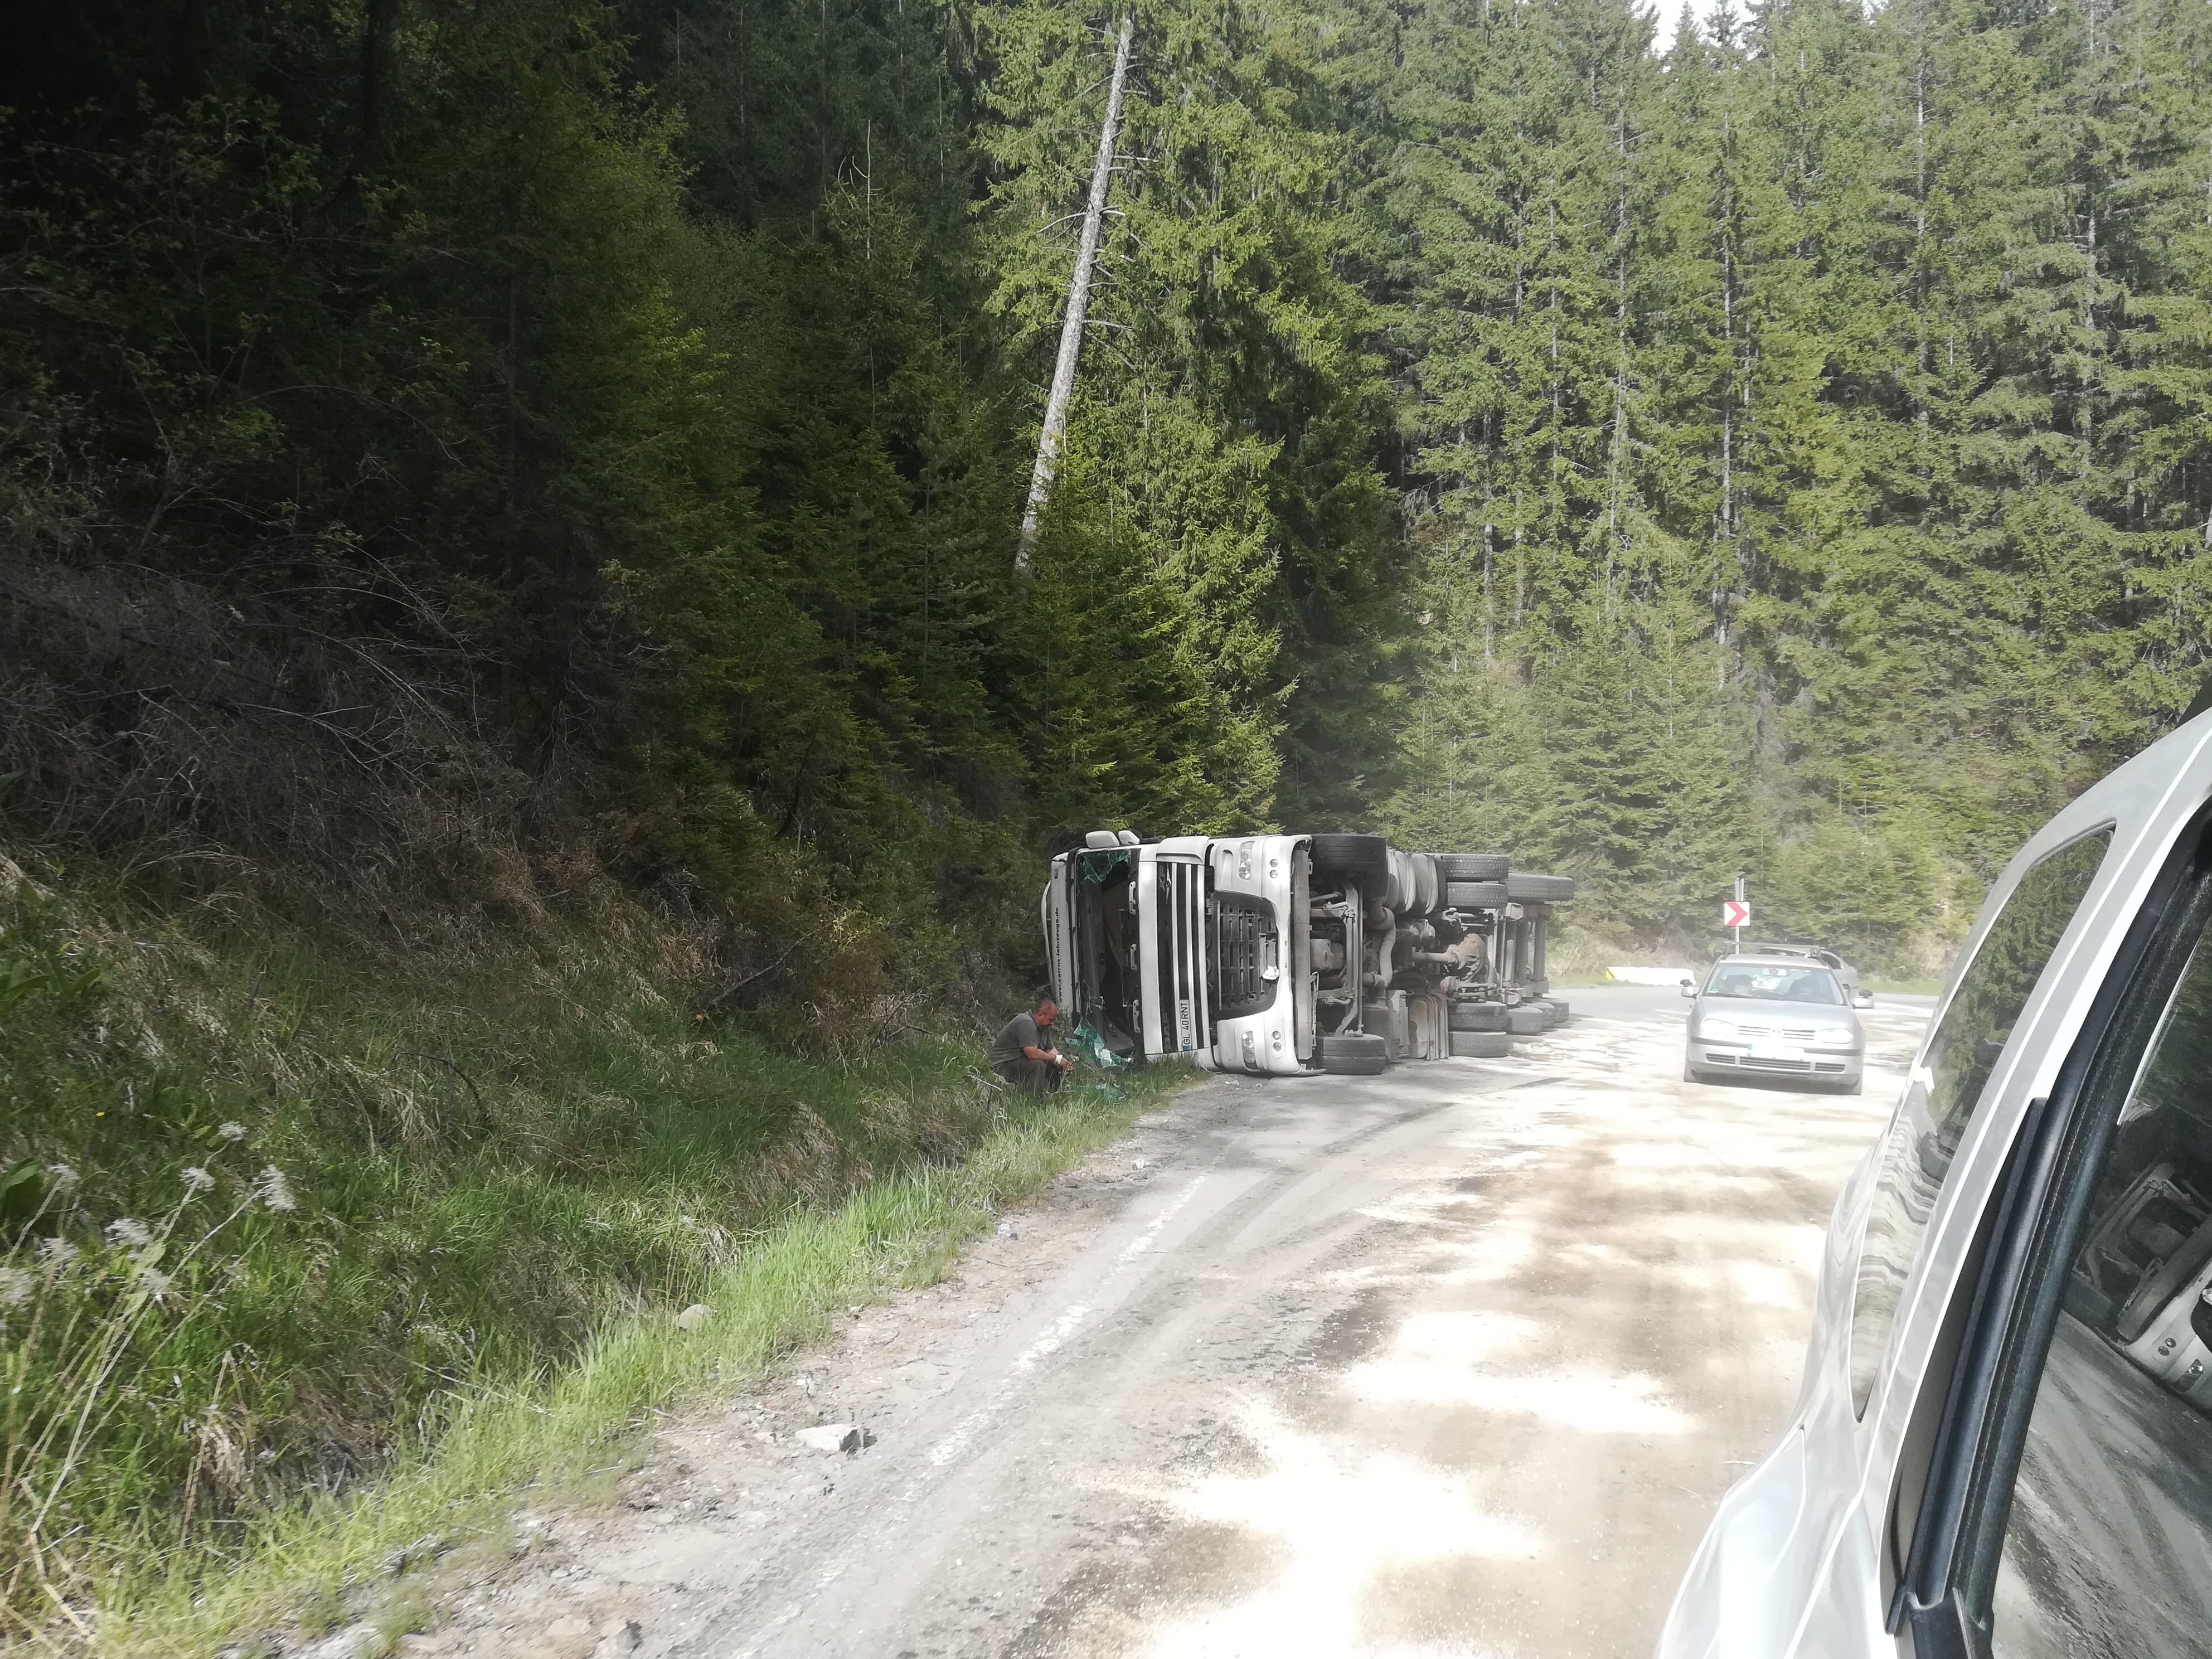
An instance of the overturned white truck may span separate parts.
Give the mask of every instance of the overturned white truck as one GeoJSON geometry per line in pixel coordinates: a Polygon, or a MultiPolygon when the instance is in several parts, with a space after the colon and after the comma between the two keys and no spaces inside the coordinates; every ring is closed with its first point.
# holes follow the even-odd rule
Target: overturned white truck
{"type": "Polygon", "coordinates": [[[1078,1046],[1109,1066],[1180,1054],[1209,1069],[1261,1074],[1375,1073],[1394,1060],[1502,1056],[1513,1041],[1565,1022],[1567,1005],[1550,998],[1545,961],[1551,907],[1573,897],[1571,878],[1510,871],[1504,854],[1403,853],[1376,835],[1341,834],[1182,836],[1146,842],[1130,831],[1097,831],[1053,860],[1040,911],[1052,986],[1078,1046]]]}

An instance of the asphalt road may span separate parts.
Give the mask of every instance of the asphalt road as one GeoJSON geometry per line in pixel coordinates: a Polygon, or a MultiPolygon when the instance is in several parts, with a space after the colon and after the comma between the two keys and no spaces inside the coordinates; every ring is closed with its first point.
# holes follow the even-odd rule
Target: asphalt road
{"type": "Polygon", "coordinates": [[[1681,1083],[1682,1001],[1662,990],[1571,991],[1576,1021],[1504,1061],[1407,1065],[1376,1079],[1214,1080],[1191,1091],[968,1254],[953,1279],[854,1317],[837,1344],[719,1417],[669,1427],[626,1508],[545,1520],[550,1546],[502,1582],[480,1586],[439,1650],[561,1659],[635,1619],[644,1659],[1085,1656],[1271,1659],[1644,1654],[1715,1501],[1785,1418],[1802,1352],[1820,1237],[1836,1193],[1897,1093],[1928,1000],[1887,998],[1869,1014],[1875,1066],[1863,1097],[1681,1083]],[[797,1427],[822,1420],[864,1424],[873,1441],[858,1455],[824,1455],[794,1440],[797,1427]]]}

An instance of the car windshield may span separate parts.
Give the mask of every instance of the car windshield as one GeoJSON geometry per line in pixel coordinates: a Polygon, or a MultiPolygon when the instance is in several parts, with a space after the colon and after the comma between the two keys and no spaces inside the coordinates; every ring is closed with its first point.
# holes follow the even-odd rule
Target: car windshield
{"type": "Polygon", "coordinates": [[[1832,973],[1824,968],[1803,968],[1778,964],[1732,963],[1717,967],[1704,992],[1707,997],[1786,1001],[1834,1006],[1846,1001],[1832,973]]]}

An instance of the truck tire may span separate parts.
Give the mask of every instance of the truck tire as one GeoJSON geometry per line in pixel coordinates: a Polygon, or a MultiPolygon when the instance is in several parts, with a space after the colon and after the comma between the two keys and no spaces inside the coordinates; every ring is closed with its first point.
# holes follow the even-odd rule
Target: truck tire
{"type": "Polygon", "coordinates": [[[1445,901],[1448,907],[1457,908],[1498,908],[1508,902],[1508,884],[1504,881],[1471,881],[1452,880],[1446,883],[1445,901]]]}
{"type": "Polygon", "coordinates": [[[1564,1000],[1547,999],[1547,1005],[1552,1010],[1552,1025],[1555,1028],[1566,1026],[1571,1018],[1569,1004],[1564,1000]]]}
{"type": "Polygon", "coordinates": [[[1349,1034],[1322,1036],[1320,1041],[1320,1058],[1322,1073],[1338,1075],[1377,1075],[1384,1071],[1388,1060],[1388,1041],[1378,1036],[1349,1034]]]}
{"type": "Polygon", "coordinates": [[[1502,854],[1455,853],[1437,853],[1430,855],[1436,862],[1440,877],[1448,881],[1493,881],[1504,879],[1509,871],[1509,859],[1502,854]]]}
{"type": "Polygon", "coordinates": [[[1409,914],[1415,909],[1417,891],[1415,872],[1409,855],[1396,848],[1390,848],[1389,854],[1390,873],[1383,896],[1384,902],[1391,910],[1401,915],[1409,914]]]}
{"type": "Polygon", "coordinates": [[[1416,876],[1416,910],[1424,915],[1434,913],[1439,907],[1443,889],[1443,882],[1431,856],[1425,854],[1411,854],[1416,876]]]}
{"type": "Polygon", "coordinates": [[[1449,1008],[1449,1026],[1455,1031],[1502,1032],[1506,1030],[1506,1006],[1500,1002],[1455,1002],[1449,1008]]]}
{"type": "Polygon", "coordinates": [[[1507,1029],[1516,1037],[1539,1035],[1548,1028],[1549,1021],[1546,1010],[1536,1005],[1525,1004],[1508,1009],[1507,1017],[1507,1029]]]}
{"type": "Polygon", "coordinates": [[[1381,896],[1390,873],[1390,848],[1382,836],[1360,834],[1315,834],[1310,840],[1311,867],[1316,876],[1327,875],[1352,878],[1361,882],[1364,896],[1372,901],[1381,896]]]}
{"type": "Polygon", "coordinates": [[[1455,1030],[1449,1033],[1450,1053],[1455,1057],[1495,1059],[1510,1055],[1512,1038],[1504,1031],[1482,1031],[1455,1030]]]}
{"type": "Polygon", "coordinates": [[[1559,902],[1571,900],[1575,891],[1575,881],[1571,878],[1516,872],[1507,875],[1504,881],[1508,896],[1516,902],[1559,902]]]}

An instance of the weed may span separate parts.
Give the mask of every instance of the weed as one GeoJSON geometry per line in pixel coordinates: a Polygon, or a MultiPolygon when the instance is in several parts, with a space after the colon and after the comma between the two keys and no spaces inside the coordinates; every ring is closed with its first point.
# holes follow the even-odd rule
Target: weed
{"type": "Polygon", "coordinates": [[[1129,1119],[1160,1073],[1121,1101],[1083,1090],[1000,1116],[999,1092],[977,1086],[971,1049],[924,1038],[837,1066],[791,1057],[732,1019],[699,1018],[663,934],[608,925],[433,968],[373,961],[258,921],[250,936],[202,932],[42,891],[25,880],[0,898],[0,1302],[7,1431],[0,1636],[58,1635],[98,1613],[105,1650],[184,1654],[254,1624],[339,1616],[338,1602],[296,1604],[302,1583],[336,1585],[462,1514],[489,1523],[484,1496],[608,1467],[644,1406],[739,1379],[825,1327],[831,1310],[943,1272],[963,1236],[1129,1119]],[[678,1333],[670,1316],[694,1301],[712,1310],[700,1330],[678,1333]]]}
{"type": "Polygon", "coordinates": [[[325,1634],[345,1620],[346,1608],[343,1596],[336,1588],[327,1584],[313,1584],[300,1595],[293,1611],[293,1620],[302,1635],[311,1638],[325,1634]]]}
{"type": "Polygon", "coordinates": [[[432,1620],[432,1611],[428,1596],[419,1586],[408,1585],[390,1595],[377,1608],[368,1621],[387,1651],[398,1650],[404,1636],[428,1629],[432,1620]]]}
{"type": "Polygon", "coordinates": [[[120,1574],[106,1584],[104,1613],[129,1634],[107,1650],[118,1659],[209,1652],[229,1632],[265,1619],[299,1575],[358,1575],[431,1527],[496,1542],[507,1528],[502,1505],[526,1492],[534,1502],[574,1497],[629,1463],[629,1443],[657,1410],[743,1385],[782,1354],[823,1336],[842,1310],[940,1272],[962,1239],[989,1227],[1005,1206],[1036,1191],[1079,1157],[1122,1135],[1139,1114],[1187,1074],[1164,1066],[1127,1091],[1079,1088],[1013,1110],[959,1170],[920,1167],[864,1187],[836,1207],[798,1209],[754,1237],[701,1287],[710,1318],[687,1333],[658,1315],[633,1316],[596,1334],[576,1362],[537,1389],[471,1391],[459,1399],[437,1440],[403,1457],[389,1475],[359,1492],[319,1499],[252,1517],[236,1569],[216,1581],[157,1568],[120,1574]]]}

